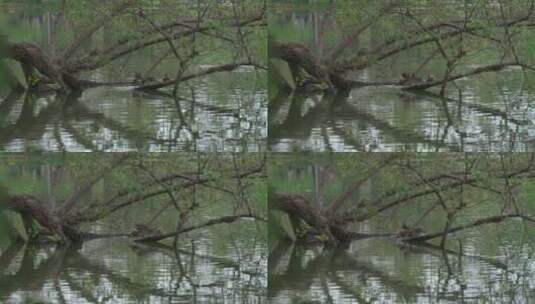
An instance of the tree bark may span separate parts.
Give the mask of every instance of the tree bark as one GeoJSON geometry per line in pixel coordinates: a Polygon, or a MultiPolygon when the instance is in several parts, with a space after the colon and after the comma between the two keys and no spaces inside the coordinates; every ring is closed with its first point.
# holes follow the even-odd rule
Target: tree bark
{"type": "Polygon", "coordinates": [[[334,245],[342,243],[346,243],[352,240],[373,237],[391,236],[393,234],[372,234],[374,235],[360,233],[349,231],[344,228],[344,223],[334,218],[330,218],[314,209],[311,203],[305,198],[303,196],[297,195],[276,193],[270,194],[269,203],[269,208],[281,211],[286,213],[290,216],[303,221],[319,233],[328,237],[327,244],[334,245]]]}
{"type": "Polygon", "coordinates": [[[63,71],[61,67],[54,62],[43,52],[39,46],[31,43],[17,43],[6,41],[0,49],[0,59],[12,59],[18,61],[21,65],[27,83],[29,87],[35,87],[38,82],[45,82],[52,81],[58,84],[65,89],[69,88],[74,91],[78,91],[82,88],[81,84],[77,77],[72,74],[63,71]],[[42,76],[38,76],[34,71],[38,71],[42,76]]]}
{"type": "MultiPolygon", "coordinates": [[[[28,195],[7,195],[4,202],[4,207],[20,214],[27,221],[34,220],[50,232],[61,237],[62,241],[66,241],[67,239],[60,221],[43,203],[43,202],[32,196],[28,195]]],[[[26,226],[32,224],[27,222],[26,226]]]]}

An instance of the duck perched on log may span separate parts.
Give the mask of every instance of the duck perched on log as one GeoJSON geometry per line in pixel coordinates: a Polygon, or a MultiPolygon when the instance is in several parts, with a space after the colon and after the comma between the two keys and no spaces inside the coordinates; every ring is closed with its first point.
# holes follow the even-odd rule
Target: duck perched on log
{"type": "Polygon", "coordinates": [[[427,78],[425,80],[419,77],[414,73],[403,72],[399,81],[400,86],[401,85],[411,85],[418,84],[426,82],[429,83],[435,81],[435,79],[432,74],[428,74],[427,78]]]}
{"type": "Polygon", "coordinates": [[[153,84],[158,82],[157,79],[151,76],[145,77],[144,77],[140,74],[142,73],[136,72],[134,77],[133,84],[136,85],[142,85],[153,84]]]}
{"type": "Polygon", "coordinates": [[[133,84],[136,85],[141,85],[143,82],[143,78],[141,74],[142,73],[136,72],[134,77],[133,84]]]}
{"type": "Polygon", "coordinates": [[[398,237],[406,238],[411,237],[415,237],[423,234],[424,232],[424,230],[418,227],[411,227],[408,225],[407,224],[403,223],[399,232],[398,233],[398,237]]]}
{"type": "Polygon", "coordinates": [[[422,79],[416,76],[415,73],[412,73],[404,72],[401,74],[401,78],[399,82],[399,83],[403,85],[408,85],[420,83],[422,82],[422,79]]]}
{"type": "Polygon", "coordinates": [[[142,238],[157,235],[162,234],[161,230],[160,230],[156,228],[152,228],[144,224],[137,224],[135,225],[135,229],[130,235],[130,236],[138,238],[142,238]]]}
{"type": "Polygon", "coordinates": [[[153,84],[158,82],[156,78],[151,76],[147,77],[144,80],[144,84],[153,84]]]}

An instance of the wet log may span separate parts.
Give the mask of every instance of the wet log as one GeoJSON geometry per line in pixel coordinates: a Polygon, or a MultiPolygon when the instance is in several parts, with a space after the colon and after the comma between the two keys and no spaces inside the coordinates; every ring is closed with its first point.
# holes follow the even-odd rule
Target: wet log
{"type": "Polygon", "coordinates": [[[31,222],[24,225],[28,226],[34,220],[47,230],[56,235],[60,236],[62,241],[67,241],[64,231],[59,219],[38,199],[30,195],[13,195],[9,194],[4,201],[3,206],[9,210],[19,213],[25,220],[31,222]]]}
{"type": "Polygon", "coordinates": [[[318,233],[326,237],[327,237],[326,244],[333,245],[343,244],[356,239],[361,239],[373,237],[377,237],[390,236],[390,234],[375,234],[371,235],[350,231],[344,228],[345,224],[337,218],[331,217],[318,211],[312,205],[307,199],[299,195],[274,193],[270,194],[269,203],[269,208],[281,211],[296,219],[302,220],[314,230],[318,233]]]}
{"type": "Polygon", "coordinates": [[[338,65],[334,63],[327,65],[313,54],[309,47],[300,43],[282,43],[271,41],[269,51],[271,57],[280,59],[288,63],[294,78],[294,82],[299,83],[298,79],[305,78],[312,78],[313,81],[326,86],[330,90],[334,90],[345,91],[361,84],[360,82],[351,80],[345,77],[344,71],[339,69],[338,65]]]}
{"type": "Polygon", "coordinates": [[[77,77],[64,71],[61,66],[56,63],[44,53],[40,47],[32,43],[16,43],[4,40],[0,48],[0,59],[12,59],[20,63],[27,83],[29,87],[35,87],[40,81],[47,82],[51,81],[58,84],[65,89],[70,89],[74,91],[80,90],[83,87],[77,77]],[[36,75],[37,70],[42,76],[36,75]]]}
{"type": "Polygon", "coordinates": [[[28,234],[29,239],[33,237],[32,227],[34,220],[46,230],[39,233],[41,234],[59,236],[61,242],[81,242],[93,239],[115,237],[126,237],[130,235],[121,233],[113,234],[97,234],[85,232],[78,230],[75,225],[72,225],[58,214],[58,212],[54,212],[50,209],[40,200],[35,197],[28,195],[8,195],[3,201],[2,207],[19,214],[22,218],[28,234]]]}
{"type": "Polygon", "coordinates": [[[299,83],[299,79],[304,77],[299,69],[303,69],[311,77],[318,82],[326,85],[330,88],[334,88],[334,85],[331,79],[328,68],[324,65],[321,62],[311,51],[307,46],[299,43],[286,43],[270,42],[270,56],[281,59],[287,62],[292,72],[295,83],[299,83]]]}

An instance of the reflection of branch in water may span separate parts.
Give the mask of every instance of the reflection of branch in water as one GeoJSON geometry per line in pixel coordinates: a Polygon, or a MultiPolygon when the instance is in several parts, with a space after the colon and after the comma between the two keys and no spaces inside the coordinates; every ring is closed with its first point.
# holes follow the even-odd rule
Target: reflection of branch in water
{"type": "Polygon", "coordinates": [[[16,138],[28,138],[30,139],[34,138],[39,139],[46,130],[46,124],[55,120],[57,116],[61,116],[63,113],[62,109],[63,109],[62,101],[57,98],[40,111],[38,115],[34,116],[33,110],[36,102],[33,102],[34,96],[28,93],[23,100],[22,111],[15,123],[5,126],[0,129],[0,143],[7,143],[16,138]]]}
{"type": "Polygon", "coordinates": [[[107,268],[106,266],[94,263],[75,250],[71,250],[69,253],[66,266],[73,270],[86,271],[93,274],[104,275],[107,280],[111,283],[118,286],[122,290],[126,290],[130,292],[130,294],[137,296],[145,295],[149,295],[161,297],[167,297],[169,295],[161,289],[148,286],[145,284],[134,282],[130,279],[107,268]]]}
{"type": "Polygon", "coordinates": [[[286,240],[279,240],[277,244],[271,249],[270,248],[269,256],[268,269],[268,273],[272,274],[274,273],[278,273],[282,266],[282,262],[289,256],[293,253],[293,247],[295,246],[295,242],[290,241],[286,240]]]}
{"type": "Polygon", "coordinates": [[[175,131],[175,137],[164,142],[173,143],[177,142],[181,134],[181,130],[185,129],[196,139],[198,136],[198,130],[193,130],[190,123],[195,122],[195,109],[197,106],[212,113],[228,115],[234,117],[239,118],[239,113],[236,112],[236,109],[230,109],[216,105],[208,104],[201,102],[196,99],[194,89],[191,90],[192,98],[190,99],[174,95],[169,93],[158,91],[144,91],[137,94],[142,94],[146,96],[156,96],[168,99],[174,102],[177,112],[178,117],[180,122],[175,131]],[[183,112],[181,101],[189,102],[191,106],[189,110],[185,110],[186,113],[183,112]],[[189,121],[187,121],[186,116],[188,116],[189,111],[189,121]]]}
{"type": "Polygon", "coordinates": [[[284,121],[280,124],[276,124],[273,119],[276,116],[270,116],[269,133],[269,141],[272,142],[277,140],[280,138],[289,136],[294,137],[306,137],[310,136],[311,131],[314,126],[322,123],[324,114],[331,112],[329,105],[332,101],[325,94],[320,102],[310,109],[309,109],[305,115],[302,115],[302,107],[307,97],[299,94],[294,94],[289,102],[289,111],[284,121]]]}
{"type": "Polygon", "coordinates": [[[284,90],[279,89],[276,95],[272,95],[274,96],[268,100],[268,117],[276,117],[280,111],[281,107],[288,101],[293,100],[293,92],[289,92],[284,90]]]}
{"type": "MultiPolygon", "coordinates": [[[[323,252],[311,260],[304,266],[302,259],[306,256],[301,251],[307,248],[296,246],[293,250],[290,264],[284,274],[274,274],[270,273],[269,283],[270,289],[270,297],[274,297],[281,291],[290,287],[302,290],[308,290],[316,278],[320,277],[326,273],[334,273],[338,271],[355,271],[363,274],[367,277],[377,278],[384,285],[392,289],[398,294],[402,295],[404,299],[410,299],[414,294],[423,292],[423,288],[419,286],[410,285],[396,278],[392,278],[389,274],[376,269],[373,266],[358,260],[350,256],[345,250],[333,248],[323,252]]],[[[277,263],[274,256],[270,255],[270,263],[277,263]]]]}
{"type": "Polygon", "coordinates": [[[67,283],[70,289],[71,290],[76,292],[79,294],[90,303],[99,303],[98,298],[94,296],[91,292],[93,290],[88,290],[88,289],[81,285],[71,276],[69,272],[64,272],[62,275],[63,280],[67,283]]]}
{"type": "Polygon", "coordinates": [[[0,292],[3,294],[11,294],[22,288],[37,290],[43,288],[49,278],[59,275],[64,267],[63,263],[66,253],[66,248],[60,247],[53,252],[51,256],[47,258],[36,267],[34,267],[34,260],[37,253],[36,248],[27,244],[19,270],[14,274],[0,276],[0,292]]]}
{"type": "Polygon", "coordinates": [[[349,253],[345,250],[340,249],[335,251],[335,257],[334,261],[335,269],[342,270],[346,269],[359,271],[364,273],[368,277],[378,278],[382,284],[390,288],[405,299],[411,299],[415,294],[424,292],[424,287],[407,283],[400,279],[392,277],[389,273],[376,269],[374,265],[360,261],[354,257],[348,254],[349,253]]]}
{"type": "MultiPolygon", "coordinates": [[[[43,94],[28,92],[23,101],[22,111],[16,122],[3,127],[0,131],[0,142],[7,143],[16,138],[26,138],[32,140],[39,140],[47,130],[46,125],[56,122],[65,121],[78,121],[82,119],[90,119],[94,122],[116,132],[121,136],[141,147],[146,146],[146,141],[150,140],[164,145],[165,141],[154,138],[147,132],[135,130],[125,126],[113,119],[107,117],[103,114],[89,110],[84,104],[78,102],[79,94],[75,93],[68,95],[60,95],[53,97],[52,101],[39,111],[38,115],[34,115],[35,100],[43,96],[43,94]]],[[[96,148],[90,139],[86,139],[69,124],[66,129],[80,144],[87,148],[91,147],[96,148]]],[[[14,103],[18,101],[16,98],[22,96],[19,94],[13,94],[12,98],[3,103],[0,107],[4,106],[8,110],[12,108],[14,103]]],[[[2,111],[3,115],[8,115],[8,112],[2,111]]]]}
{"type": "Polygon", "coordinates": [[[119,135],[124,137],[131,142],[136,143],[135,146],[139,148],[147,145],[147,140],[151,140],[161,144],[164,142],[152,137],[148,132],[136,130],[122,124],[113,119],[108,117],[102,113],[94,112],[88,109],[85,105],[79,103],[75,106],[71,107],[69,113],[70,114],[67,118],[75,120],[80,118],[85,119],[90,119],[108,129],[118,133],[119,135]]]}
{"type": "Polygon", "coordinates": [[[53,284],[52,284],[57,294],[57,298],[59,303],[63,304],[67,304],[67,301],[61,288],[61,286],[58,278],[56,276],[53,280],[53,284]]]}
{"type": "MultiPolygon", "coordinates": [[[[461,251],[459,252],[449,249],[443,248],[440,246],[427,243],[421,243],[407,244],[405,243],[401,245],[403,249],[406,249],[415,254],[427,254],[435,256],[443,260],[446,264],[448,277],[442,287],[444,289],[449,285],[447,280],[454,279],[458,281],[460,275],[453,275],[454,269],[451,267],[448,256],[450,255],[456,257],[458,260],[458,269],[456,270],[459,274],[463,272],[461,258],[467,258],[486,263],[498,269],[501,269],[506,274],[514,273],[514,270],[510,270],[508,266],[497,259],[489,257],[469,254],[465,254],[461,251]]],[[[458,301],[459,297],[448,294],[446,290],[443,290],[440,295],[440,299],[451,301],[458,301]]],[[[522,273],[514,275],[518,278],[522,277],[522,273]]],[[[460,292],[463,293],[465,287],[461,286],[460,292]]],[[[463,282],[457,282],[457,284],[462,285],[467,284],[463,282]]]]}
{"type": "Polygon", "coordinates": [[[73,137],[76,142],[80,144],[85,148],[92,151],[97,151],[98,147],[93,144],[93,141],[84,134],[81,132],[75,129],[69,121],[65,121],[63,124],[64,129],[73,137]]]}
{"type": "Polygon", "coordinates": [[[344,100],[343,103],[337,104],[335,113],[340,117],[349,115],[374,127],[392,136],[397,139],[402,143],[410,144],[417,143],[424,143],[437,148],[447,147],[452,151],[458,151],[459,147],[434,140],[431,140],[422,135],[415,133],[411,131],[398,128],[385,121],[378,119],[371,114],[362,111],[358,109],[344,100]]]}
{"type": "MultiPolygon", "coordinates": [[[[199,106],[199,107],[211,112],[221,114],[228,114],[233,116],[237,116],[236,110],[227,108],[213,104],[207,104],[197,100],[195,100],[195,106],[199,106]]],[[[171,94],[159,91],[144,91],[143,94],[149,96],[157,96],[167,98],[174,102],[175,100],[179,100],[192,102],[193,100],[183,97],[175,97],[171,94]]]]}
{"type": "Polygon", "coordinates": [[[0,123],[2,126],[4,122],[11,112],[14,106],[23,94],[21,91],[14,90],[9,93],[9,94],[0,104],[0,123]]]}
{"type": "MultiPolygon", "coordinates": [[[[330,95],[324,95],[321,101],[302,115],[301,110],[303,104],[308,96],[295,94],[290,102],[290,110],[284,122],[280,124],[270,123],[270,142],[275,142],[279,139],[285,137],[295,137],[304,138],[309,137],[313,128],[324,123],[329,119],[329,115],[337,117],[349,117],[370,125],[385,133],[390,135],[406,144],[419,143],[424,143],[437,148],[447,147],[453,151],[458,150],[458,147],[441,142],[429,139],[424,136],[415,133],[411,131],[398,128],[385,121],[378,119],[373,115],[362,111],[347,102],[347,95],[334,96],[330,95]]],[[[355,146],[355,144],[350,145],[355,146]]]]}
{"type": "Polygon", "coordinates": [[[172,245],[168,245],[160,243],[145,243],[141,244],[135,244],[143,248],[149,248],[155,251],[161,252],[171,257],[175,258],[175,252],[186,255],[203,259],[207,259],[220,267],[225,268],[233,268],[240,271],[240,264],[233,261],[233,260],[221,257],[214,256],[195,253],[192,254],[192,252],[178,248],[175,249],[172,245]]]}
{"type": "Polygon", "coordinates": [[[24,245],[22,242],[17,242],[15,243],[11,243],[9,247],[5,250],[4,250],[0,256],[0,270],[7,270],[9,266],[13,263],[14,259],[16,256],[20,251],[24,245]]]}
{"type": "MultiPolygon", "coordinates": [[[[48,283],[51,278],[62,279],[68,270],[70,272],[76,271],[89,272],[99,277],[103,275],[112,284],[118,286],[119,290],[126,290],[137,298],[142,295],[151,295],[161,297],[166,297],[170,296],[161,290],[145,286],[147,285],[132,282],[131,280],[108,269],[102,265],[96,265],[84,257],[75,248],[58,247],[53,251],[52,255],[45,259],[35,268],[34,263],[39,248],[27,245],[21,265],[16,274],[0,276],[0,293],[8,295],[22,288],[36,290],[40,290],[48,283]]],[[[2,256],[6,257],[5,253],[9,252],[12,261],[19,251],[14,252],[18,247],[13,247],[7,250],[2,256]]],[[[67,274],[67,281],[74,290],[82,288],[78,286],[71,281],[71,276],[67,274]]],[[[85,298],[95,298],[90,293],[84,292],[83,294],[85,298]]],[[[5,259],[7,265],[12,262],[5,259]]]]}
{"type": "Polygon", "coordinates": [[[497,268],[507,271],[508,269],[507,265],[503,263],[496,259],[488,257],[478,255],[466,254],[449,249],[443,248],[439,246],[424,242],[420,243],[402,243],[403,248],[409,249],[413,252],[418,253],[426,253],[431,254],[437,256],[443,256],[442,252],[451,255],[458,257],[465,257],[473,259],[487,263],[497,268]]]}
{"type": "Polygon", "coordinates": [[[440,100],[460,105],[463,105],[467,107],[475,110],[481,113],[488,114],[492,116],[501,117],[501,118],[517,125],[526,125],[530,123],[525,120],[521,120],[513,118],[506,112],[481,104],[473,102],[468,102],[461,100],[457,100],[427,91],[411,91],[411,93],[421,96],[429,97],[435,99],[440,99],[440,100]]]}
{"type": "MultiPolygon", "coordinates": [[[[179,128],[171,139],[152,133],[158,130],[134,128],[119,121],[112,117],[108,117],[97,110],[89,109],[83,102],[79,102],[80,94],[59,95],[52,95],[46,103],[36,100],[50,95],[48,93],[28,92],[21,101],[21,93],[14,91],[0,104],[0,143],[5,144],[17,139],[25,139],[31,141],[39,141],[51,129],[47,126],[54,126],[52,134],[61,148],[61,131],[66,131],[74,140],[85,148],[94,151],[100,149],[107,149],[107,147],[97,147],[94,143],[94,136],[99,133],[98,129],[103,128],[108,129],[117,135],[113,137],[125,138],[133,146],[138,149],[146,148],[152,144],[160,145],[171,149],[182,136],[180,128],[186,126],[190,133],[195,135],[187,123],[183,118],[188,117],[180,111],[178,116],[180,120],[179,128]],[[18,102],[22,104],[22,111],[15,122],[7,121],[18,102]],[[94,130],[85,131],[83,126],[77,125],[85,122],[91,123],[94,130]],[[39,107],[39,113],[35,110],[39,107]]],[[[195,100],[195,107],[201,108],[211,114],[239,118],[239,109],[205,103],[195,100]]],[[[150,94],[140,93],[143,97],[158,96],[175,102],[175,97],[166,93],[152,92],[150,94]]],[[[179,98],[182,100],[191,101],[186,98],[179,98]]],[[[170,120],[172,130],[174,122],[170,120]]],[[[192,112],[191,116],[196,115],[192,112]]],[[[188,108],[187,112],[191,112],[188,108]]]]}
{"type": "MultiPolygon", "coordinates": [[[[147,252],[156,251],[175,259],[180,270],[180,273],[176,283],[178,291],[180,282],[186,279],[189,285],[195,290],[199,288],[205,288],[220,287],[226,284],[223,281],[219,279],[214,282],[211,282],[202,284],[195,281],[192,277],[197,271],[195,267],[197,259],[205,259],[210,261],[215,266],[222,269],[229,268],[233,269],[234,273],[237,277],[229,279],[238,281],[241,280],[241,275],[246,274],[251,278],[261,276],[264,274],[250,271],[239,262],[227,258],[197,253],[194,249],[190,250],[181,249],[173,245],[169,245],[158,243],[146,243],[140,244],[136,243],[135,246],[147,252]],[[189,264],[186,259],[185,266],[182,257],[183,256],[189,257],[189,264]]],[[[243,286],[239,292],[246,293],[248,289],[243,286]]],[[[243,298],[247,296],[242,293],[243,298]]]]}
{"type": "MultiPolygon", "coordinates": [[[[302,115],[301,110],[304,101],[309,96],[297,94],[291,95],[286,92],[280,91],[276,97],[270,101],[270,106],[277,106],[276,110],[270,109],[270,117],[274,117],[285,102],[289,102],[290,106],[290,111],[285,120],[282,124],[276,124],[272,119],[270,125],[270,141],[275,143],[277,139],[284,137],[294,137],[305,138],[310,136],[312,130],[315,126],[322,125],[329,116],[352,118],[356,120],[364,122],[384,132],[405,143],[424,143],[439,148],[446,146],[451,150],[455,151],[459,149],[457,145],[445,143],[447,134],[445,132],[441,139],[432,140],[408,130],[399,129],[387,122],[378,119],[372,115],[363,111],[346,102],[347,97],[341,96],[335,96],[333,101],[327,101],[333,96],[324,95],[323,101],[312,108],[306,114],[302,115]]],[[[423,92],[409,92],[417,96],[430,97],[434,99],[439,98],[443,101],[443,106],[448,102],[463,105],[476,111],[494,117],[499,117],[518,126],[523,126],[529,123],[526,121],[513,118],[507,112],[477,103],[456,100],[438,95],[430,92],[425,91],[423,92]]],[[[445,114],[448,120],[448,125],[454,125],[448,112],[447,108],[444,108],[445,114]]],[[[455,128],[456,132],[462,140],[467,135],[455,128]]],[[[349,144],[357,149],[362,145],[355,144],[355,140],[350,140],[349,144]]],[[[337,135],[341,136],[346,142],[348,136],[338,131],[337,135]]]]}
{"type": "Polygon", "coordinates": [[[321,285],[324,293],[326,297],[326,302],[331,304],[334,303],[333,299],[330,293],[330,289],[328,284],[326,278],[322,276],[320,279],[321,285]]]}
{"type": "Polygon", "coordinates": [[[61,152],[65,153],[66,151],[65,145],[61,137],[60,126],[60,125],[61,124],[58,123],[54,124],[53,132],[53,136],[57,144],[58,150],[61,152]]]}
{"type": "Polygon", "coordinates": [[[333,121],[332,120],[330,128],[332,129],[334,134],[342,138],[343,138],[345,144],[352,146],[352,147],[358,151],[365,151],[367,150],[366,146],[362,143],[356,138],[353,137],[344,130],[335,125],[337,124],[333,121]]]}
{"type": "Polygon", "coordinates": [[[368,300],[366,300],[362,294],[364,290],[362,289],[361,284],[357,284],[351,285],[346,282],[347,281],[342,280],[338,274],[334,272],[330,272],[329,277],[333,282],[335,284],[339,287],[342,292],[348,295],[354,299],[359,303],[372,303],[372,301],[368,300]]]}
{"type": "MultiPolygon", "coordinates": [[[[34,114],[35,100],[45,95],[38,93],[28,92],[23,100],[22,111],[15,123],[4,127],[0,133],[0,142],[6,143],[17,138],[26,138],[32,140],[39,140],[47,130],[46,125],[54,123],[57,129],[57,124],[62,120],[67,120],[71,119],[75,120],[79,117],[73,117],[70,107],[76,104],[80,94],[75,93],[68,95],[60,95],[53,97],[52,101],[35,116],[34,114]]],[[[73,127],[66,130],[72,134],[73,127]]],[[[60,133],[54,132],[57,140],[60,133]]],[[[84,146],[87,145],[87,140],[83,140],[84,146]]],[[[76,139],[77,137],[75,132],[72,136],[76,139]]]]}

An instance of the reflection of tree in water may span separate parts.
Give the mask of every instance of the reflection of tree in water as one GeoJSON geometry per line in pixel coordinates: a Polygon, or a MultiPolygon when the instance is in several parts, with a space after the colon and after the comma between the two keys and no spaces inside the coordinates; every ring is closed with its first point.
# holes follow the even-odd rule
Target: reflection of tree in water
{"type": "Polygon", "coordinates": [[[276,149],[277,144],[286,139],[298,141],[309,140],[313,133],[323,142],[323,149],[336,151],[346,146],[357,151],[375,151],[382,143],[381,135],[393,138],[400,147],[395,149],[421,150],[417,147],[423,144],[425,151],[465,151],[467,146],[473,144],[474,135],[468,135],[462,126],[463,122],[462,111],[469,110],[483,116],[490,117],[501,122],[496,134],[489,134],[488,139],[480,139],[479,144],[494,149],[501,146],[511,150],[520,149],[524,146],[516,142],[523,138],[529,121],[512,117],[507,112],[474,102],[461,102],[429,92],[407,92],[400,96],[400,100],[409,97],[412,101],[430,103],[435,100],[439,116],[445,117],[444,121],[438,121],[438,126],[432,126],[436,131],[435,135],[422,134],[421,130],[428,128],[423,120],[419,129],[403,127],[377,117],[376,115],[360,108],[351,102],[347,92],[333,95],[301,92],[290,92],[282,90],[275,97],[270,100],[269,113],[270,122],[269,127],[269,144],[276,149]],[[352,119],[356,125],[356,130],[349,131],[339,123],[352,119]],[[361,137],[354,133],[367,132],[372,138],[361,137]],[[331,141],[334,136],[341,140],[334,145],[331,141]],[[507,134],[506,138],[501,137],[503,133],[507,134]],[[496,135],[503,139],[497,141],[496,135]],[[374,135],[376,129],[380,133],[374,135]]]}
{"type": "MultiPolygon", "coordinates": [[[[66,95],[51,95],[44,93],[21,92],[14,89],[0,104],[0,121],[3,125],[0,131],[0,145],[7,146],[16,141],[39,142],[51,135],[53,142],[49,140],[45,146],[37,146],[36,149],[68,151],[80,146],[89,151],[103,151],[113,149],[139,150],[144,151],[156,147],[160,150],[177,150],[179,146],[187,150],[206,150],[205,140],[211,141],[210,127],[204,124],[211,124],[205,119],[213,119],[215,124],[221,124],[220,120],[230,117],[233,122],[234,133],[241,134],[245,143],[232,142],[233,138],[219,138],[231,146],[249,144],[262,140],[257,133],[256,126],[260,123],[254,120],[263,118],[250,116],[248,110],[229,108],[196,100],[195,93],[192,93],[193,98],[178,98],[169,93],[157,92],[133,93],[137,98],[141,98],[145,101],[151,98],[157,98],[174,105],[177,119],[170,119],[164,126],[170,129],[168,134],[162,134],[159,125],[153,131],[130,126],[91,108],[80,100],[81,95],[77,92],[66,95]],[[100,137],[109,131],[114,134],[113,139],[100,137]],[[128,147],[113,147],[117,145],[125,145],[120,142],[128,142],[128,147]],[[243,129],[244,123],[249,123],[250,130],[243,129]],[[44,105],[37,100],[46,101],[44,105]],[[65,142],[66,136],[70,141],[65,142]]],[[[215,141],[216,149],[223,149],[220,142],[215,141]]]]}
{"type": "MultiPolygon", "coordinates": [[[[443,250],[438,246],[427,244],[413,244],[409,246],[402,246],[398,249],[403,255],[424,260],[437,266],[434,270],[415,281],[380,263],[374,263],[372,259],[380,257],[363,257],[346,249],[336,248],[326,248],[298,245],[281,241],[270,253],[269,262],[269,298],[278,299],[293,295],[295,303],[336,303],[342,298],[348,302],[369,303],[386,300],[413,303],[421,301],[436,301],[457,302],[461,300],[485,299],[492,302],[508,301],[515,298],[519,300],[530,298],[530,290],[526,283],[530,281],[533,274],[528,263],[518,268],[484,256],[465,254],[452,250],[443,250]],[[495,273],[497,278],[491,280],[500,285],[484,287],[484,282],[467,282],[475,266],[480,271],[495,273]],[[475,284],[481,284],[480,290],[466,289],[475,284]]],[[[395,267],[406,268],[404,260],[392,262],[401,264],[395,267]]],[[[381,255],[381,259],[387,258],[381,255]]]]}
{"type": "Polygon", "coordinates": [[[227,280],[239,286],[233,291],[225,290],[225,293],[236,293],[237,298],[261,298],[264,293],[263,270],[255,272],[240,266],[240,261],[202,254],[169,246],[155,244],[135,245],[143,247],[137,250],[137,255],[151,255],[156,254],[165,256],[175,262],[164,266],[172,268],[163,270],[170,275],[169,286],[154,283],[153,275],[158,283],[158,274],[153,272],[141,282],[135,279],[136,273],[126,273],[111,269],[114,267],[88,257],[73,247],[43,247],[30,244],[25,246],[21,243],[13,243],[0,254],[0,269],[5,270],[0,275],[0,293],[4,296],[22,292],[24,297],[26,291],[46,291],[50,294],[54,291],[56,297],[54,301],[60,303],[70,303],[77,298],[82,299],[90,303],[101,303],[101,301],[135,300],[140,301],[169,301],[184,300],[196,302],[207,297],[211,298],[227,286],[227,280]],[[214,267],[222,270],[220,277],[215,277],[212,283],[197,282],[203,270],[197,268],[196,264],[202,264],[202,260],[209,261],[214,267]],[[240,281],[245,281],[244,277],[250,277],[251,285],[240,290],[240,281]],[[225,269],[233,269],[231,275],[225,274],[225,269]],[[14,269],[11,274],[7,274],[7,269],[14,269]]]}
{"type": "MultiPolygon", "coordinates": [[[[272,252],[270,256],[270,297],[274,297],[288,286],[303,291],[309,290],[316,283],[318,278],[329,280],[329,283],[337,285],[345,293],[357,300],[361,301],[365,299],[360,293],[358,289],[368,286],[367,281],[371,278],[378,279],[384,286],[398,294],[404,299],[409,301],[414,298],[416,293],[423,292],[423,287],[406,283],[402,280],[398,279],[368,263],[360,261],[352,256],[344,249],[328,249],[310,248],[293,245],[289,243],[281,242],[272,252]],[[346,281],[339,277],[339,272],[348,272],[351,271],[353,280],[352,286],[346,281]],[[279,261],[286,257],[289,260],[288,265],[281,270],[275,270],[279,261]],[[313,257],[308,259],[305,253],[310,250],[314,251],[313,257]]],[[[330,288],[326,286],[323,290],[327,299],[332,298],[328,293],[330,288]]]]}

